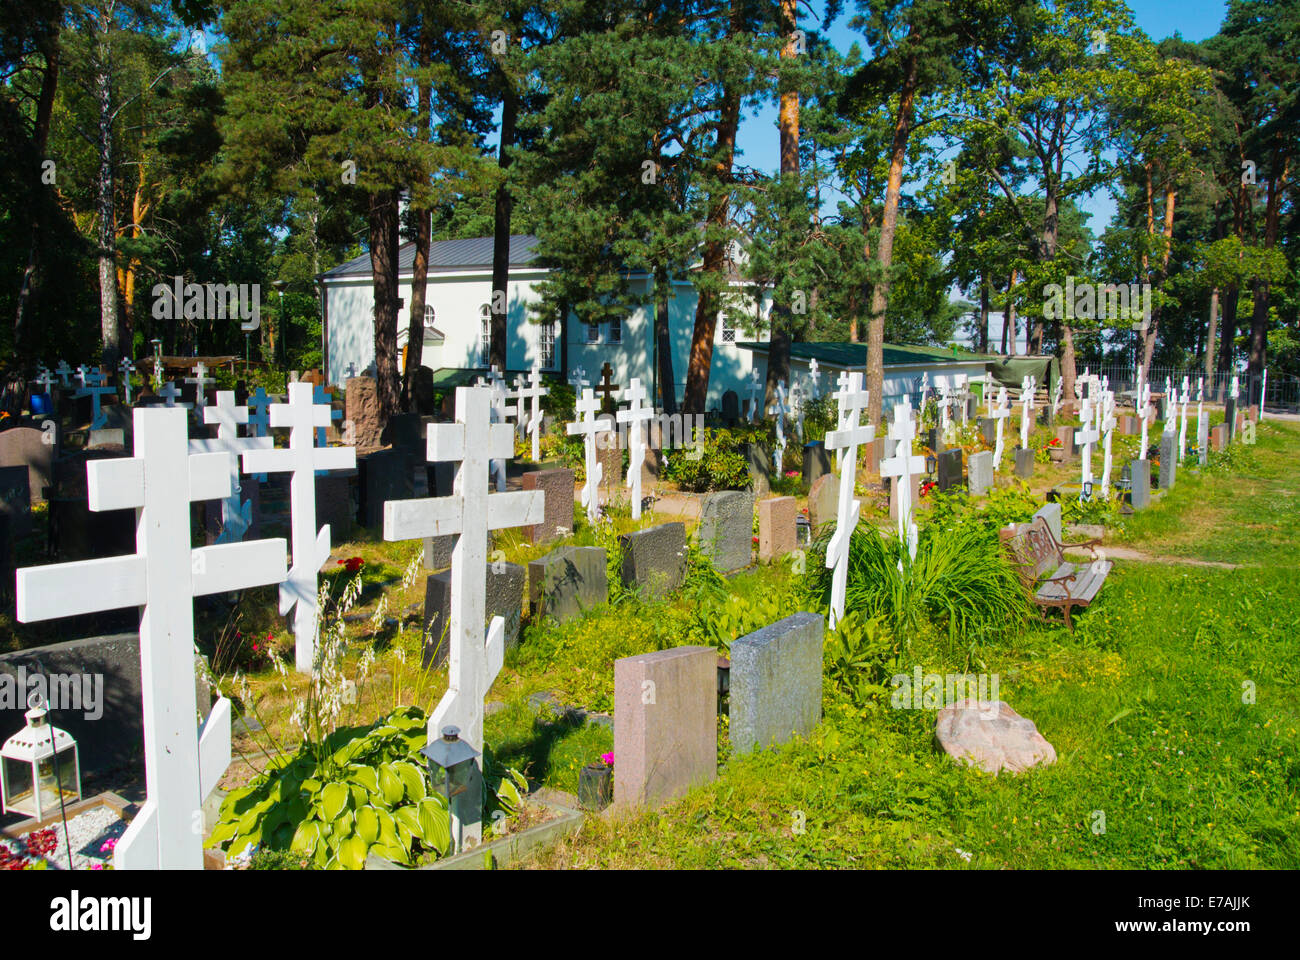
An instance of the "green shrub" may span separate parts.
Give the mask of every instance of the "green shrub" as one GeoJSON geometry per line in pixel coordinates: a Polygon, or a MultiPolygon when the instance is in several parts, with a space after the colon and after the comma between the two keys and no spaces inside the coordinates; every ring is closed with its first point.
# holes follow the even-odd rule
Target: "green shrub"
{"type": "Polygon", "coordinates": [[[714,431],[702,430],[703,442],[699,447],[668,452],[662,472],[663,478],[677,483],[684,489],[696,492],[736,489],[749,489],[752,484],[745,457],[739,450],[740,442],[732,430],[722,429],[714,431]]]}
{"type": "Polygon", "coordinates": [[[849,611],[836,625],[835,629],[827,632],[824,651],[824,673],[838,691],[860,706],[887,692],[886,682],[899,668],[900,647],[881,616],[866,618],[856,611],[849,611]]]}
{"type": "MultiPolygon", "coordinates": [[[[883,536],[869,525],[859,524],[850,540],[845,610],[867,617],[881,616],[895,636],[910,637],[930,626],[946,632],[951,643],[961,637],[989,637],[1022,627],[1031,612],[1028,595],[994,535],[979,524],[962,524],[948,530],[931,526],[920,532],[916,560],[912,561],[896,536],[883,536]]],[[[808,561],[807,587],[823,606],[829,606],[831,571],[825,568],[823,559],[830,534],[820,536],[808,561]]]]}

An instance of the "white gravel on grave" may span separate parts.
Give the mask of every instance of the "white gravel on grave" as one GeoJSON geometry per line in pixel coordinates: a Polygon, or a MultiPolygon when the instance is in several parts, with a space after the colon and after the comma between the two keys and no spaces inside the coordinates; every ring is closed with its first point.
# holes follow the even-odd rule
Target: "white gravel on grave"
{"type": "MultiPolygon", "coordinates": [[[[101,847],[108,839],[120,839],[128,826],[116,811],[107,806],[98,806],[69,818],[67,822],[67,835],[72,843],[73,869],[84,870],[95,864],[106,865],[112,863],[112,851],[101,852],[101,847]]],[[[61,818],[49,826],[54,829],[57,837],[57,848],[45,857],[51,868],[64,870],[68,869],[68,857],[63,822],[61,818]]],[[[10,846],[16,849],[27,849],[16,842],[10,840],[10,846]]]]}

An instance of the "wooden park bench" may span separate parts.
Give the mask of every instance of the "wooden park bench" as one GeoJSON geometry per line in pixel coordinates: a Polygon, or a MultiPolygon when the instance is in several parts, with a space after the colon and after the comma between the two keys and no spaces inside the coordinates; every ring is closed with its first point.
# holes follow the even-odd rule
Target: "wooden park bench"
{"type": "Polygon", "coordinates": [[[1071,611],[1073,607],[1086,608],[1094,599],[1112,568],[1112,562],[1097,556],[1096,548],[1102,541],[1097,539],[1066,543],[1059,542],[1043,517],[1035,517],[1032,522],[1003,528],[1000,537],[1022,581],[1033,596],[1034,602],[1045,611],[1050,608],[1062,608],[1067,628],[1073,629],[1071,611]],[[1066,549],[1087,549],[1092,559],[1083,565],[1067,562],[1063,556],[1066,549]]]}

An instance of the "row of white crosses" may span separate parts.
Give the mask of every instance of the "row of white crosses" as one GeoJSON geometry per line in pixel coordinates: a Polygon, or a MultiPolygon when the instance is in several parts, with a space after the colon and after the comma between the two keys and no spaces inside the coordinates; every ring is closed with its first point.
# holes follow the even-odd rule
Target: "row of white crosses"
{"type": "Polygon", "coordinates": [[[758,397],[761,391],[761,381],[757,368],[752,368],[750,380],[748,387],[749,399],[749,411],[751,423],[756,423],[758,419],[759,402],[758,397]]]}
{"type": "Polygon", "coordinates": [[[516,389],[512,397],[518,401],[517,406],[521,428],[531,437],[531,457],[534,462],[539,461],[539,444],[540,428],[542,423],[541,400],[548,392],[542,384],[540,365],[534,364],[527,378],[520,376],[516,382],[516,389]],[[524,415],[526,404],[530,404],[530,409],[526,420],[524,415]]]}
{"type": "Polygon", "coordinates": [[[239,425],[248,423],[249,413],[247,406],[236,406],[233,391],[218,391],[216,405],[203,409],[204,423],[219,425],[217,438],[192,439],[188,442],[191,454],[212,453],[227,454],[230,493],[221,501],[222,525],[216,543],[240,542],[251,526],[251,501],[241,501],[240,465],[239,457],[244,451],[269,449],[274,444],[271,437],[239,436],[238,429],[239,425]]]}
{"type": "Polygon", "coordinates": [[[192,598],[281,582],[286,576],[285,540],[273,539],[190,548],[189,540],[189,502],[226,498],[231,493],[228,453],[189,453],[187,415],[179,409],[154,408],[134,410],[134,457],[93,461],[87,464],[89,508],[94,511],[136,509],[137,552],[121,556],[26,568],[17,572],[17,617],[28,622],[129,607],[142,607],[139,627],[146,772],[146,801],[114,849],[116,869],[202,869],[201,805],[229,764],[231,752],[230,703],[220,697],[196,738],[197,709],[192,598]]]}
{"type": "Polygon", "coordinates": [[[1190,389],[1188,376],[1184,376],[1179,394],[1179,400],[1181,404],[1177,460],[1180,464],[1184,461],[1186,445],[1188,418],[1188,406],[1190,398],[1190,389]]]}
{"type": "Polygon", "coordinates": [[[833,572],[830,608],[830,625],[832,630],[844,614],[850,541],[859,517],[860,501],[854,498],[858,447],[873,441],[875,430],[873,425],[861,425],[861,411],[868,407],[869,395],[862,385],[863,374],[859,372],[845,373],[839,379],[839,389],[834,396],[838,404],[839,428],[826,434],[825,447],[844,453],[840,466],[836,529],[827,547],[825,563],[833,572]]]}
{"type": "MultiPolygon", "coordinates": [[[[427,457],[430,462],[458,462],[451,496],[386,502],[384,508],[384,538],[390,542],[456,534],[451,560],[451,591],[449,615],[449,687],[427,722],[430,742],[440,736],[444,726],[457,725],[461,738],[482,754],[484,700],[503,663],[505,642],[503,617],[495,616],[485,631],[487,538],[490,530],[541,523],[544,518],[544,491],[488,493],[488,459],[509,459],[514,452],[514,430],[510,424],[491,423],[491,389],[462,387],[456,390],[456,422],[427,425],[427,457]]],[[[452,799],[451,826],[457,849],[463,849],[466,840],[481,838],[481,794],[478,786],[452,799]]],[[[581,403],[593,412],[597,405],[593,391],[585,389],[581,403]]],[[[482,758],[475,759],[481,774],[482,758]]]]}
{"type": "Polygon", "coordinates": [[[1148,452],[1148,434],[1150,419],[1151,391],[1149,382],[1145,381],[1141,367],[1139,367],[1138,374],[1137,399],[1137,408],[1140,421],[1141,438],[1140,443],[1140,459],[1146,460],[1148,452]]]}
{"type": "Polygon", "coordinates": [[[1107,383],[1101,391],[1098,415],[1098,429],[1102,436],[1103,448],[1103,470],[1101,482],[1101,498],[1109,500],[1111,485],[1110,480],[1113,460],[1112,451],[1113,434],[1117,423],[1115,398],[1107,383]]]}

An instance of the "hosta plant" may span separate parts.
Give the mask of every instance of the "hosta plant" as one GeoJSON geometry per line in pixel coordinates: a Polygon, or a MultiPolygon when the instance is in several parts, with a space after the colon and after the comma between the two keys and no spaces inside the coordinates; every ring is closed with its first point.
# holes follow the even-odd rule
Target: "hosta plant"
{"type": "MultiPolygon", "coordinates": [[[[425,761],[419,752],[426,742],[426,716],[416,707],[401,707],[369,727],[338,728],[319,745],[305,746],[295,757],[274,759],[248,786],[231,792],[223,801],[208,847],[222,847],[234,857],[254,849],[293,852],[322,869],[361,869],[371,851],[399,864],[412,865],[426,855],[445,856],[450,844],[450,824],[445,798],[427,779],[425,761]]],[[[514,771],[500,771],[485,757],[489,805],[509,815],[516,809],[527,783],[514,771]]],[[[496,822],[504,818],[487,813],[484,820],[496,822]]]]}

